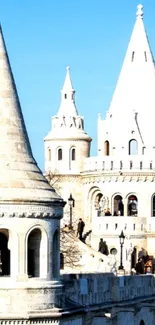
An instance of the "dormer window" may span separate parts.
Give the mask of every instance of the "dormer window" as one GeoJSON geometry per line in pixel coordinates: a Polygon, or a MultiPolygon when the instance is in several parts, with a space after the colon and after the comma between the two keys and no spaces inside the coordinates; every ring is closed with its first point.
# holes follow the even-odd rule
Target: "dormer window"
{"type": "Polygon", "coordinates": [[[67,94],[64,94],[64,98],[67,99],[67,94]]]}

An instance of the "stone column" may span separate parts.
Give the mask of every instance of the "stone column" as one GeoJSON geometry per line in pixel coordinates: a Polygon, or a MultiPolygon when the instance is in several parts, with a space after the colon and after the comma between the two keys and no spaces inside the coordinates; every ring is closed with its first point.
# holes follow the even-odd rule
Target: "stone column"
{"type": "Polygon", "coordinates": [[[26,246],[26,242],[25,235],[24,233],[20,233],[18,237],[18,280],[23,281],[27,280],[28,278],[27,268],[28,260],[28,256],[26,246]]]}

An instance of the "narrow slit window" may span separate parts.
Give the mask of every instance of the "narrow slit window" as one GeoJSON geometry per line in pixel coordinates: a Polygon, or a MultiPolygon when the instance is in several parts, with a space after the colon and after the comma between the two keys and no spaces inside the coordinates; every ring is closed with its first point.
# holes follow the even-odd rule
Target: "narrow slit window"
{"type": "Polygon", "coordinates": [[[132,169],[133,165],[132,161],[130,161],[130,169],[132,169]]]}
{"type": "Polygon", "coordinates": [[[71,160],[74,161],[75,161],[75,148],[73,148],[71,152],[71,160]]]}
{"type": "Polygon", "coordinates": [[[150,170],[152,170],[152,161],[150,164],[150,170]]]}
{"type": "Polygon", "coordinates": [[[145,58],[145,62],[147,62],[147,54],[145,50],[144,54],[145,58]]]}
{"type": "Polygon", "coordinates": [[[58,159],[59,161],[62,160],[62,149],[60,147],[58,150],[58,159]]]}
{"type": "Polygon", "coordinates": [[[142,169],[142,161],[140,161],[140,169],[142,169]]]}
{"type": "Polygon", "coordinates": [[[64,94],[64,98],[67,99],[67,94],[64,94]]]}
{"type": "Polygon", "coordinates": [[[111,170],[113,170],[113,161],[111,161],[111,170]]]}
{"type": "Polygon", "coordinates": [[[120,170],[122,170],[123,166],[123,164],[121,160],[120,162],[120,170]]]}
{"type": "Polygon", "coordinates": [[[134,60],[135,52],[133,50],[132,55],[131,61],[133,62],[134,60]]]}

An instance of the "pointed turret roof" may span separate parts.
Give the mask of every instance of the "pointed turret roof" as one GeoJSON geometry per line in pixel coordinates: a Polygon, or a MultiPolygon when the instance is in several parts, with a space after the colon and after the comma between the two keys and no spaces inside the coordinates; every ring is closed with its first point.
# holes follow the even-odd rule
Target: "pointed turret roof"
{"type": "Polygon", "coordinates": [[[44,177],[33,157],[23,117],[17,92],[7,53],[1,27],[0,29],[0,213],[7,213],[11,214],[10,211],[18,214],[20,209],[20,214],[26,213],[28,205],[29,212],[34,214],[47,212],[51,215],[51,206],[56,199],[59,203],[63,201],[55,192],[44,177]],[[39,207],[39,212],[36,211],[39,207]],[[13,203],[14,208],[11,207],[13,203]]]}
{"type": "Polygon", "coordinates": [[[80,116],[79,116],[75,103],[75,91],[72,85],[71,79],[70,76],[70,68],[68,67],[65,69],[67,70],[65,80],[63,87],[61,91],[61,103],[57,115],[53,116],[52,119],[52,128],[48,134],[44,139],[46,142],[46,140],[59,139],[63,139],[72,140],[70,139],[79,140],[85,140],[89,142],[92,140],[87,134],[84,130],[84,118],[80,116]]]}
{"type": "Polygon", "coordinates": [[[109,110],[109,115],[118,118],[121,116],[135,113],[145,115],[147,110],[147,114],[151,113],[150,114],[152,120],[152,114],[155,114],[155,68],[154,61],[148,40],[145,29],[143,21],[143,5],[138,5],[136,20],[126,54],[122,68],[115,90],[109,110]]]}
{"type": "Polygon", "coordinates": [[[73,88],[70,75],[70,68],[68,67],[65,69],[67,70],[66,73],[65,81],[63,87],[61,91],[61,102],[59,110],[57,115],[60,116],[77,116],[78,114],[75,104],[75,100],[74,95],[75,95],[75,91],[73,88]]]}

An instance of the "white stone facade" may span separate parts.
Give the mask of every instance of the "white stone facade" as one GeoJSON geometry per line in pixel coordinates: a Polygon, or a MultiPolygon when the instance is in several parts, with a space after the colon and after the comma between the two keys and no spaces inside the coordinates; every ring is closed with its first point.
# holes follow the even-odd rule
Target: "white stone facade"
{"type": "MultiPolygon", "coordinates": [[[[124,264],[130,264],[131,251],[135,248],[137,257],[138,252],[142,247],[148,250],[149,255],[155,255],[155,219],[155,140],[154,126],[155,104],[155,65],[143,22],[143,8],[139,4],[136,16],[136,20],[122,68],[109,109],[104,120],[98,115],[98,156],[89,158],[90,138],[83,140],[83,134],[75,132],[74,146],[78,153],[74,162],[75,168],[70,167],[70,149],[74,145],[70,128],[63,128],[60,123],[61,118],[69,123],[70,119],[78,115],[77,110],[62,97],[60,108],[56,116],[57,126],[53,125],[49,134],[45,139],[45,175],[52,173],[53,180],[57,179],[56,188],[59,188],[59,192],[66,202],[71,192],[75,200],[74,214],[78,219],[80,215],[85,220],[86,226],[85,230],[92,230],[91,239],[92,248],[98,249],[99,238],[103,237],[107,242],[109,249],[116,248],[118,261],[120,247],[119,236],[122,229],[126,237],[124,245],[124,264]],[[64,160],[59,161],[57,152],[58,144],[64,149],[64,160]],[[51,159],[47,159],[48,146],[52,151],[51,159]],[[105,216],[106,209],[110,209],[111,216],[105,216]],[[75,171],[76,177],[76,182],[70,180],[75,171]]],[[[72,84],[65,81],[65,90],[62,96],[70,89],[70,94],[74,94],[72,84]]],[[[70,80],[67,70],[67,79],[70,80]]]]}

